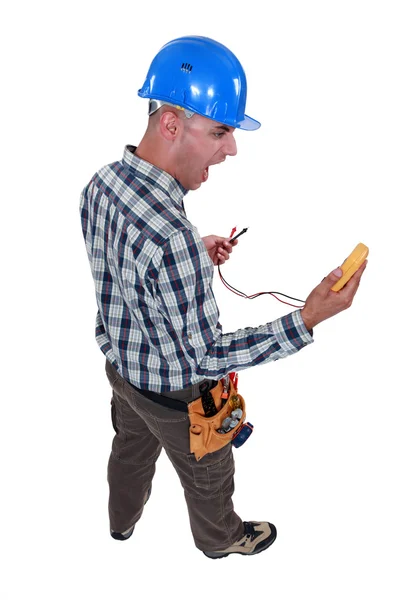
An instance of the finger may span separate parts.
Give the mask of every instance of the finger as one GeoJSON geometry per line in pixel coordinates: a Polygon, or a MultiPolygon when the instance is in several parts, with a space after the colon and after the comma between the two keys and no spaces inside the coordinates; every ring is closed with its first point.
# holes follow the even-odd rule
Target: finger
{"type": "Polygon", "coordinates": [[[366,267],[368,261],[364,261],[364,262],[354,274],[346,284],[343,289],[351,295],[354,296],[359,286],[361,278],[366,267]]]}
{"type": "Polygon", "coordinates": [[[364,262],[358,269],[354,274],[351,279],[355,279],[354,278],[359,281],[360,281],[361,278],[367,266],[368,261],[366,259],[364,262]]]}
{"type": "Polygon", "coordinates": [[[324,278],[320,284],[320,285],[325,287],[329,289],[339,280],[343,273],[342,268],[338,267],[331,272],[324,278]]]}
{"type": "Polygon", "coordinates": [[[224,239],[223,246],[224,250],[226,250],[226,252],[230,253],[232,252],[232,248],[233,244],[230,244],[229,241],[225,240],[224,239]]]}
{"type": "Polygon", "coordinates": [[[219,258],[223,258],[224,260],[228,260],[229,258],[229,253],[223,249],[221,248],[219,248],[217,253],[219,258]]]}

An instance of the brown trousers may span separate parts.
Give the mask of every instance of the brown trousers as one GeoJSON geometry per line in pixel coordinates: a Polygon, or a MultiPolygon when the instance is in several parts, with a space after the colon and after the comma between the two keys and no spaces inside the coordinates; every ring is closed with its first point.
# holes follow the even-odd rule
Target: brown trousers
{"type": "Polygon", "coordinates": [[[189,447],[189,414],[164,407],[146,398],[121,377],[112,364],[106,361],[106,373],[113,391],[112,398],[112,419],[115,432],[108,467],[110,529],[123,533],[140,519],[155,470],[155,464],[163,447],[174,467],[184,490],[193,538],[198,549],[206,551],[216,551],[226,548],[243,536],[243,522],[234,511],[232,497],[234,490],[234,461],[231,444],[211,454],[207,455],[197,462],[189,447]]]}

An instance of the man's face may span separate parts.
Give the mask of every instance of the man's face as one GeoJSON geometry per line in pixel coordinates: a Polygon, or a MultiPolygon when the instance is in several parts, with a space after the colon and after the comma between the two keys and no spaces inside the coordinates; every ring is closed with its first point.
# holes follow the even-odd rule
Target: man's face
{"type": "Polygon", "coordinates": [[[189,119],[183,119],[183,128],[176,152],[175,178],[188,190],[198,189],[208,178],[210,166],[223,162],[227,156],[235,156],[237,151],[233,128],[196,114],[189,119]]]}

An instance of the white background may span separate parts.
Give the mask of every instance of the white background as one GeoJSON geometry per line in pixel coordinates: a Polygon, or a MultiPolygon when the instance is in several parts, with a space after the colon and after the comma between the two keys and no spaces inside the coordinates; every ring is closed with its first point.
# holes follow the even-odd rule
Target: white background
{"type": "MultiPolygon", "coordinates": [[[[1,470],[2,564],[0,595],[5,600],[135,597],[201,600],[223,596],[318,600],[399,599],[399,402],[398,243],[399,160],[400,156],[399,21],[397,1],[272,1],[173,3],[123,1],[37,2],[9,3],[1,17],[2,73],[2,366],[1,470]],[[186,210],[202,234],[228,235],[233,226],[250,228],[222,272],[230,283],[249,294],[274,289],[304,299],[329,271],[338,266],[359,241],[370,246],[370,261],[352,308],[315,328],[315,343],[292,358],[241,372],[239,383],[255,433],[235,454],[237,466],[235,508],[244,520],[271,520],[278,528],[278,539],[268,551],[252,558],[236,556],[212,562],[193,546],[182,489],[163,453],[158,462],[152,496],[129,542],[114,542],[108,534],[106,466],[113,434],[110,419],[110,391],[104,372],[104,359],[94,340],[95,297],[77,209],[81,190],[100,166],[121,158],[125,144],[138,144],[145,130],[147,102],[137,96],[153,56],[169,39],[190,34],[209,36],[227,45],[240,58],[248,78],[247,114],[263,122],[258,132],[237,132],[238,156],[211,170],[207,184],[186,198],[186,210]]],[[[233,296],[215,277],[215,291],[225,332],[270,321],[292,310],[267,295],[252,301],[233,296]]]]}

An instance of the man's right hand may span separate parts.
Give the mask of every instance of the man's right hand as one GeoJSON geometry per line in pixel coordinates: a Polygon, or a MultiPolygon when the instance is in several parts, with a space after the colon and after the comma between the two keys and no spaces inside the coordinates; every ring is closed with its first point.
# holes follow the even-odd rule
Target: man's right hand
{"type": "Polygon", "coordinates": [[[338,292],[332,292],[331,287],[342,277],[342,270],[338,268],[331,272],[310,294],[307,298],[304,307],[301,312],[304,323],[307,329],[311,330],[319,323],[350,307],[359,285],[361,277],[367,265],[367,261],[365,261],[342,289],[338,292]]]}

